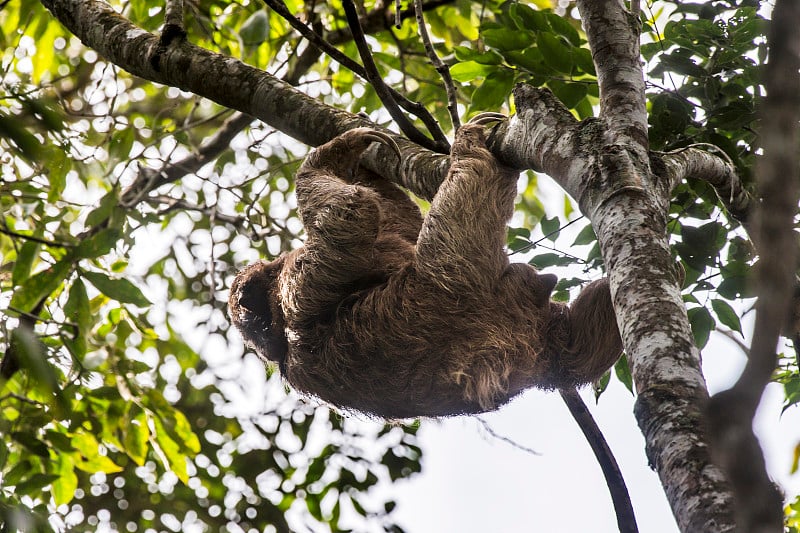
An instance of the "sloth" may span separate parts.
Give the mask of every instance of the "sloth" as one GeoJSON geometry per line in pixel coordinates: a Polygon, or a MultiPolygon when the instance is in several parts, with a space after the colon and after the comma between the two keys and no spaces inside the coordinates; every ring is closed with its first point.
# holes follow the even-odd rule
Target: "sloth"
{"type": "Polygon", "coordinates": [[[417,205],[398,186],[357,164],[360,156],[374,141],[390,147],[400,157],[399,148],[387,134],[368,128],[352,129],[314,150],[302,164],[295,179],[298,210],[307,235],[303,246],[274,260],[255,263],[239,272],[231,286],[228,314],[246,342],[262,359],[276,363],[284,379],[294,388],[340,408],[391,419],[472,414],[496,409],[527,388],[557,389],[575,387],[598,379],[621,356],[622,346],[606,278],[585,287],[571,306],[549,300],[558,278],[552,274],[541,274],[528,264],[510,263],[505,251],[506,225],[513,213],[518,171],[502,166],[486,148],[485,117],[460,127],[454,140],[449,171],[423,220],[417,205]]]}

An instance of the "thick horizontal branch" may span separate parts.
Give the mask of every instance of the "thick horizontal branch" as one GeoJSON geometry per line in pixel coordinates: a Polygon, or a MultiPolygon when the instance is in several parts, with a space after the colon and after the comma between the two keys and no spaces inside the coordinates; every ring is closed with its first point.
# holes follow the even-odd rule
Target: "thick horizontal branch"
{"type": "Polygon", "coordinates": [[[530,168],[536,171],[545,172],[555,180],[571,195],[576,196],[577,188],[569,184],[569,165],[578,155],[580,124],[563,104],[547,89],[540,89],[524,84],[518,84],[513,91],[517,113],[507,123],[498,125],[491,140],[491,148],[504,164],[513,168],[522,169],[530,168]]]}
{"type": "MultiPolygon", "coordinates": [[[[107,60],[134,75],[150,81],[179,88],[209,99],[221,105],[258,118],[270,126],[310,146],[317,146],[350,129],[363,126],[376,127],[373,123],[363,117],[323,104],[268,73],[228,56],[210,51],[182,40],[174,40],[166,49],[160,48],[158,37],[136,26],[112,9],[107,3],[97,0],[42,0],[43,5],[83,43],[96,51],[107,60]]],[[[388,179],[404,185],[421,197],[432,198],[446,172],[447,158],[424,149],[392,132],[403,153],[403,170],[388,162],[394,157],[388,149],[374,149],[369,152],[364,164],[388,179]]]]}

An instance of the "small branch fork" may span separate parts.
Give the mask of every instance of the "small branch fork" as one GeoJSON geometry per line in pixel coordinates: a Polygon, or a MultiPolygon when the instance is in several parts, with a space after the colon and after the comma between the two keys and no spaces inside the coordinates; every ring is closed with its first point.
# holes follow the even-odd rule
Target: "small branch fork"
{"type": "MultiPolygon", "coordinates": [[[[265,4],[282,17],[297,31],[313,45],[321,50],[343,66],[347,68],[366,81],[372,83],[366,69],[329,43],[311,28],[304,24],[292,14],[281,0],[264,0],[265,4]]],[[[422,104],[411,101],[390,87],[384,85],[393,102],[421,120],[433,137],[433,141],[419,132],[419,131],[412,127],[416,133],[413,139],[406,131],[402,131],[413,141],[431,150],[441,153],[449,153],[449,142],[436,121],[422,104]]],[[[377,93],[379,89],[373,85],[377,93]]],[[[383,83],[382,78],[379,83],[383,83]]]]}
{"type": "Polygon", "coordinates": [[[346,18],[350,26],[354,41],[362,60],[367,80],[372,86],[386,109],[404,134],[412,141],[423,146],[431,146],[430,139],[423,135],[402,112],[387,86],[380,75],[360,24],[358,12],[352,0],[343,0],[342,2],[346,18]]]}

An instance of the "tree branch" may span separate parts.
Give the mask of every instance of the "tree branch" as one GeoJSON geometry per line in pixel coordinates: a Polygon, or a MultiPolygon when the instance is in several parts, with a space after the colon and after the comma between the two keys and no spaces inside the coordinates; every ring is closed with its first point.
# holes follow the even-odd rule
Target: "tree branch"
{"type": "Polygon", "coordinates": [[[800,4],[794,1],[778,0],[773,11],[768,39],[769,56],[764,79],[766,95],[762,109],[761,141],[764,154],[757,162],[756,173],[761,200],[755,211],[754,229],[760,254],[756,277],[758,295],[755,326],[747,364],[739,379],[733,387],[714,396],[709,405],[710,431],[715,459],[725,468],[733,485],[737,523],[741,531],[756,532],[781,531],[783,524],[782,497],[769,477],[758,441],[752,430],[752,421],[764,390],[777,364],[776,345],[790,312],[797,260],[797,242],[794,228],[800,194],[800,158],[797,153],[800,115],[800,34],[795,30],[800,23],[800,4]]]}
{"type": "Polygon", "coordinates": [[[612,142],[620,142],[630,138],[644,151],[649,147],[644,77],[641,66],[640,39],[641,24],[637,13],[633,14],[624,9],[623,2],[616,0],[579,0],[577,4],[590,46],[594,63],[598,66],[597,75],[600,97],[600,114],[608,126],[612,142]]]}
{"type": "Polygon", "coordinates": [[[436,70],[442,78],[448,99],[448,109],[451,119],[453,130],[457,130],[460,126],[456,95],[456,88],[448,67],[438,56],[434,48],[427,30],[423,15],[423,7],[422,0],[414,0],[414,6],[418,28],[418,31],[429,59],[436,70]]]}
{"type": "Polygon", "coordinates": [[[141,168],[137,178],[121,195],[120,204],[124,207],[132,207],[150,192],[166,184],[172,183],[189,174],[196,172],[204,165],[212,161],[224,151],[228,149],[233,138],[237,135],[255,119],[251,116],[243,113],[235,113],[225,121],[213,136],[209,138],[194,152],[179,161],[167,165],[159,171],[148,168],[141,168]]]}
{"type": "Polygon", "coordinates": [[[606,481],[614,506],[620,533],[638,533],[638,528],[627,488],[623,477],[612,451],[583,400],[575,389],[569,390],[559,390],[560,395],[588,442],[600,466],[606,481]]]}
{"type": "Polygon", "coordinates": [[[48,246],[68,249],[76,246],[75,244],[56,241],[52,241],[31,235],[24,234],[16,232],[7,228],[4,223],[0,223],[0,233],[10,237],[34,242],[48,246]]]}
{"type": "MultiPolygon", "coordinates": [[[[749,228],[749,214],[755,203],[753,196],[743,186],[734,166],[726,156],[720,157],[701,147],[706,145],[694,145],[666,153],[653,153],[652,157],[657,157],[666,168],[668,176],[668,186],[670,190],[685,178],[695,178],[709,183],[715,190],[719,198],[731,216],[749,228]]],[[[717,150],[722,150],[712,145],[707,145],[717,150]]],[[[753,235],[749,229],[748,233],[753,235]]]]}
{"type": "MultiPolygon", "coordinates": [[[[390,2],[386,2],[383,6],[374,9],[368,12],[366,16],[360,18],[360,22],[365,34],[372,34],[389,28],[395,21],[395,15],[388,12],[393,8],[389,8],[390,2]]],[[[342,28],[331,31],[327,36],[327,42],[333,45],[337,45],[348,41],[352,39],[352,35],[349,28],[342,28]]],[[[429,11],[448,4],[453,4],[455,0],[433,0],[423,3],[423,11],[429,11]]],[[[415,17],[415,8],[412,6],[400,11],[400,21],[415,17]]]]}
{"type": "Polygon", "coordinates": [[[670,190],[650,167],[645,91],[639,46],[639,20],[626,11],[620,0],[577,0],[597,73],[600,93],[600,115],[566,131],[569,136],[559,143],[557,130],[548,138],[558,155],[545,162],[563,171],[560,180],[571,194],[577,191],[582,212],[591,220],[608,271],[613,302],[637,392],[634,414],[645,438],[648,461],[658,473],[679,528],[683,531],[733,531],[733,496],[722,472],[711,461],[705,429],[705,409],[708,395],[690,325],[677,283],[675,269],[666,235],[667,211],[670,190]],[[569,160],[571,149],[580,157],[569,160]]]}
{"type": "Polygon", "coordinates": [[[164,25],[161,36],[161,44],[165,46],[169,45],[173,38],[178,37],[182,38],[186,36],[186,32],[184,26],[184,4],[183,0],[166,0],[165,6],[164,25]]]}

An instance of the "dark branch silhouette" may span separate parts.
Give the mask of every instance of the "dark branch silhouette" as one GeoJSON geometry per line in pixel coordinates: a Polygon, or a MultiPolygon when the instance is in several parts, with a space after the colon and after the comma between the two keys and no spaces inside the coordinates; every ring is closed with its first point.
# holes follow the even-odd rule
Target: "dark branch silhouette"
{"type": "Polygon", "coordinates": [[[630,497],[623,477],[612,451],[587,407],[575,389],[560,389],[560,394],[567,407],[587,440],[600,466],[606,480],[615,510],[620,533],[637,533],[638,529],[630,497]]]}
{"type": "Polygon", "coordinates": [[[713,457],[726,471],[734,492],[737,525],[741,531],[754,532],[782,531],[783,527],[782,496],[769,477],[761,449],[752,427],[752,421],[764,390],[771,378],[777,363],[776,346],[792,312],[797,258],[797,245],[794,225],[800,193],[800,161],[797,154],[798,124],[800,117],[800,34],[796,31],[800,22],[800,4],[794,1],[778,0],[775,5],[768,37],[769,57],[764,73],[766,95],[762,108],[761,146],[764,152],[756,167],[756,177],[761,200],[754,213],[754,236],[760,255],[755,275],[758,296],[753,337],[747,363],[739,379],[732,388],[713,396],[709,403],[709,418],[713,457]]]}

